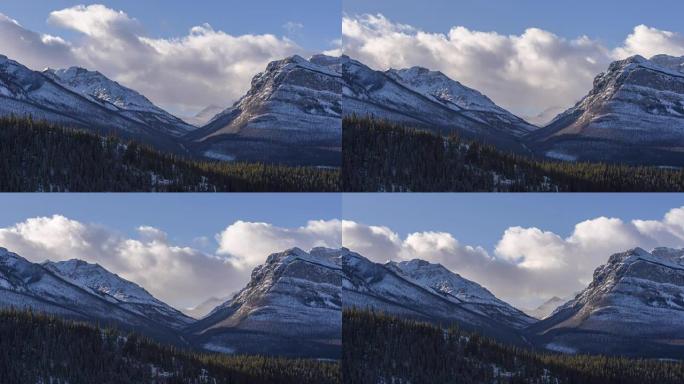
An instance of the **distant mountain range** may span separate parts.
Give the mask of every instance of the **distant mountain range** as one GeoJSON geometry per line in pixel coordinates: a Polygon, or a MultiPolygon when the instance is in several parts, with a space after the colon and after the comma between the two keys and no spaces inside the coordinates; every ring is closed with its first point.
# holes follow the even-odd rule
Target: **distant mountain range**
{"type": "Polygon", "coordinates": [[[469,138],[482,140],[507,149],[523,151],[521,138],[536,128],[518,117],[499,107],[486,97],[477,91],[466,87],[441,73],[418,67],[400,70],[376,71],[356,60],[342,56],[344,86],[342,99],[344,115],[372,116],[435,130],[445,133],[456,132],[469,138]]]}
{"type": "Polygon", "coordinates": [[[102,134],[112,134],[142,142],[162,150],[198,158],[228,161],[255,161],[293,165],[324,166],[339,166],[341,159],[341,76],[339,59],[318,55],[309,60],[296,56],[270,63],[265,71],[254,76],[251,90],[230,108],[223,110],[219,107],[211,106],[185,121],[166,112],[135,91],[109,79],[100,73],[77,67],[56,70],[34,71],[4,56],[0,56],[0,115],[31,116],[35,119],[45,120],[65,126],[89,130],[102,134]]]}
{"type": "MultiPolygon", "coordinates": [[[[419,67],[397,70],[375,71],[358,61],[343,56],[343,115],[372,116],[444,134],[456,133],[467,138],[493,144],[502,149],[541,158],[569,161],[611,162],[638,165],[684,166],[684,58],[659,55],[647,60],[639,55],[612,63],[607,72],[597,75],[593,89],[577,105],[558,115],[545,127],[539,128],[503,109],[479,92],[464,86],[441,73],[419,67]]],[[[542,119],[560,108],[552,108],[534,119],[542,119]]]]}
{"type": "Polygon", "coordinates": [[[397,263],[378,264],[348,250],[344,250],[345,269],[344,302],[345,307],[376,310],[402,317],[431,322],[445,326],[456,322],[461,328],[496,338],[501,341],[521,346],[566,353],[612,354],[639,357],[656,357],[681,358],[684,352],[684,250],[658,248],[650,253],[638,248],[610,256],[606,264],[596,269],[592,283],[569,302],[555,297],[540,308],[542,321],[535,319],[498,299],[483,287],[456,274],[439,265],[420,260],[397,263]]]}
{"type": "Polygon", "coordinates": [[[248,284],[231,298],[216,305],[207,315],[195,320],[158,300],[142,288],[96,265],[77,260],[58,262],[33,263],[0,247],[0,307],[30,308],[64,317],[138,331],[162,341],[214,352],[338,358],[342,344],[342,308],[372,309],[402,317],[443,325],[457,324],[464,330],[480,333],[511,345],[567,353],[611,354],[644,357],[681,357],[684,349],[684,250],[658,248],[651,252],[638,248],[610,256],[606,264],[597,268],[592,282],[569,302],[556,297],[540,307],[539,320],[502,301],[485,288],[439,265],[422,260],[376,263],[348,249],[315,248],[308,252],[295,248],[270,255],[264,264],[255,268],[248,284]]]}
{"type": "Polygon", "coordinates": [[[684,250],[658,248],[650,252],[637,248],[625,252],[612,255],[606,264],[597,268],[589,286],[573,299],[556,309],[552,315],[530,327],[528,331],[535,336],[538,343],[547,349],[571,353],[601,353],[653,357],[684,357],[684,250]]]}
{"type": "MultiPolygon", "coordinates": [[[[238,160],[272,162],[293,165],[339,166],[341,162],[341,117],[354,115],[381,118],[445,134],[454,133],[521,154],[558,160],[615,162],[643,165],[684,166],[684,58],[659,55],[648,59],[638,56],[615,62],[595,79],[593,89],[576,105],[555,117],[548,125],[540,128],[498,106],[486,96],[436,71],[418,67],[377,71],[352,58],[317,55],[307,60],[297,55],[273,62],[253,78],[250,90],[228,109],[211,106],[184,121],[159,108],[142,95],[109,79],[100,73],[76,67],[58,70],[33,71],[4,56],[0,56],[0,115],[29,115],[61,124],[138,140],[164,150],[200,158],[229,161],[238,160]]],[[[559,109],[555,108],[542,114],[547,115],[559,109]]]]}
{"type": "Polygon", "coordinates": [[[0,307],[30,308],[72,319],[88,321],[104,325],[111,325],[141,332],[161,340],[178,344],[183,344],[177,332],[193,320],[154,298],[142,288],[107,271],[98,265],[93,265],[77,260],[56,263],[48,262],[42,264],[32,263],[18,255],[0,247],[0,307]]]}
{"type": "Polygon", "coordinates": [[[592,90],[578,104],[559,115],[548,125],[530,135],[529,146],[539,153],[549,157],[565,160],[624,162],[622,163],[684,166],[682,151],[684,147],[684,58],[660,55],[647,59],[638,55],[611,64],[608,71],[597,76],[592,90]]]}
{"type": "Polygon", "coordinates": [[[342,270],[339,250],[315,248],[308,253],[296,248],[269,256],[264,264],[254,269],[249,284],[231,299],[220,303],[206,316],[199,320],[195,320],[155,298],[141,287],[110,272],[98,265],[76,260],[57,262],[33,263],[0,247],[0,307],[28,308],[70,319],[85,321],[139,332],[161,341],[202,350],[225,353],[242,353],[321,358],[339,358],[341,344],[341,314],[342,270]]]}

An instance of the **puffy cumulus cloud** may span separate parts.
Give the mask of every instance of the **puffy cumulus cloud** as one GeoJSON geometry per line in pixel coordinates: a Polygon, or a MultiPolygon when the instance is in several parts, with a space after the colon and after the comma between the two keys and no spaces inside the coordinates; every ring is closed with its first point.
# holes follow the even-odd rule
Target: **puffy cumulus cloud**
{"type": "Polygon", "coordinates": [[[684,35],[674,32],[661,30],[644,25],[640,25],[635,27],[633,31],[626,39],[623,46],[615,49],[614,54],[617,58],[625,58],[634,55],[641,55],[646,57],[650,57],[660,54],[665,54],[673,56],[680,56],[684,55],[684,35]]]}
{"type": "Polygon", "coordinates": [[[506,230],[496,248],[496,252],[504,259],[509,261],[515,263],[522,268],[539,269],[546,269],[555,268],[564,265],[564,260],[556,256],[562,252],[564,240],[559,236],[554,233],[534,228],[513,227],[506,230]]]}
{"type": "Polygon", "coordinates": [[[566,39],[544,30],[536,28],[529,28],[519,35],[504,35],[494,32],[475,31],[461,26],[455,26],[447,33],[427,32],[409,25],[397,23],[380,14],[374,15],[365,14],[356,16],[344,16],[342,22],[343,52],[377,69],[403,68],[417,65],[440,71],[468,86],[483,92],[500,105],[522,116],[542,115],[532,120],[540,124],[549,120],[545,111],[556,111],[570,107],[590,90],[595,76],[606,69],[609,63],[618,56],[638,53],[647,56],[657,53],[683,54],[684,42],[679,35],[643,26],[636,27],[634,34],[628,37],[623,48],[611,49],[585,35],[572,39],[566,39]]]}
{"type": "Polygon", "coordinates": [[[259,71],[264,70],[268,62],[295,54],[305,54],[304,50],[288,38],[270,34],[234,36],[205,24],[193,27],[186,36],[174,38],[152,38],[145,36],[142,24],[125,13],[98,4],[86,6],[81,5],[52,12],[47,21],[56,26],[79,32],[82,36],[71,43],[57,37],[38,34],[28,30],[4,16],[0,17],[0,31],[3,37],[0,41],[0,51],[34,69],[42,69],[47,66],[58,67],[77,65],[99,71],[119,82],[140,92],[161,106],[181,114],[195,112],[211,104],[229,105],[245,93],[249,88],[252,77],[259,71]]]}
{"type": "Polygon", "coordinates": [[[386,262],[398,257],[401,250],[402,242],[398,234],[394,232],[388,227],[363,225],[352,221],[346,220],[342,222],[342,244],[346,247],[362,254],[371,260],[378,262],[386,262]]]}
{"type": "Polygon", "coordinates": [[[58,67],[69,65],[76,61],[72,51],[72,46],[61,38],[54,36],[44,34],[40,34],[26,29],[15,20],[1,13],[0,14],[0,35],[3,37],[0,40],[0,53],[14,59],[18,59],[24,64],[32,68],[41,69],[49,66],[58,67]]]}
{"type": "Polygon", "coordinates": [[[31,218],[6,228],[0,228],[0,245],[34,262],[69,260],[75,258],[102,265],[106,269],[142,286],[159,299],[180,308],[195,304],[210,296],[226,294],[242,287],[248,278],[244,273],[235,269],[225,259],[203,253],[191,248],[173,245],[168,241],[165,233],[157,228],[149,227],[138,227],[140,239],[128,238],[121,234],[101,226],[83,223],[58,215],[50,217],[31,218]]]}
{"type": "Polygon", "coordinates": [[[135,40],[135,32],[140,31],[140,26],[138,22],[122,11],[117,11],[100,4],[88,5],[90,6],[79,5],[61,10],[51,12],[48,18],[48,22],[58,26],[78,31],[88,36],[93,36],[105,38],[113,35],[118,38],[125,36],[135,40]]]}
{"type": "Polygon", "coordinates": [[[317,221],[309,221],[306,226],[295,228],[278,227],[268,223],[238,221],[229,226],[216,236],[219,246],[217,253],[225,256],[230,263],[239,269],[246,269],[251,268],[263,262],[265,257],[270,254],[294,247],[298,247],[306,250],[316,247],[340,248],[341,242],[341,220],[319,220],[317,221]]]}
{"type": "Polygon", "coordinates": [[[491,253],[482,247],[461,244],[452,234],[440,232],[416,232],[402,238],[388,227],[376,227],[345,221],[343,227],[343,245],[377,262],[418,258],[441,264],[466,278],[476,281],[491,290],[499,297],[516,305],[525,307],[538,304],[552,296],[567,297],[585,287],[591,280],[593,272],[596,268],[606,262],[610,255],[636,247],[650,249],[660,246],[684,248],[684,207],[670,210],[662,220],[636,220],[627,222],[616,218],[599,217],[576,224],[571,234],[566,237],[537,228],[510,227],[505,231],[491,253]]]}

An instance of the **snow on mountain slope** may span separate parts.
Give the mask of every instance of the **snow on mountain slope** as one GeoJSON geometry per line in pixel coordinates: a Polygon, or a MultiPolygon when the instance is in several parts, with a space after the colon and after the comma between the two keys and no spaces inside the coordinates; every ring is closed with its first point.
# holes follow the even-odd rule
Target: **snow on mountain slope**
{"type": "Polygon", "coordinates": [[[541,153],[559,153],[576,160],[615,161],[661,165],[684,165],[684,157],[681,153],[684,146],[684,58],[660,55],[648,60],[640,56],[634,56],[611,64],[608,71],[597,76],[592,90],[576,105],[558,116],[546,127],[529,135],[533,146],[541,153]]]}
{"type": "Polygon", "coordinates": [[[253,269],[250,282],[235,297],[214,309],[211,313],[188,328],[200,345],[210,349],[222,348],[238,352],[261,353],[277,353],[331,357],[338,356],[341,339],[341,290],[342,271],[339,250],[316,248],[307,253],[297,247],[270,255],[264,264],[253,269]]]}
{"type": "Polygon", "coordinates": [[[505,125],[509,126],[512,134],[519,137],[537,129],[513,114],[498,106],[487,97],[479,92],[451,79],[439,71],[433,71],[420,67],[413,67],[399,70],[391,69],[385,72],[390,77],[408,88],[452,109],[487,123],[495,127],[505,125]]]}
{"type": "Polygon", "coordinates": [[[569,300],[565,300],[556,296],[554,296],[540,305],[536,309],[525,310],[525,313],[537,319],[541,320],[546,318],[556,311],[556,309],[569,300]]]}
{"type": "Polygon", "coordinates": [[[227,108],[211,105],[203,109],[193,116],[183,117],[184,121],[196,127],[201,127],[207,124],[215,117],[227,108]]]}
{"type": "Polygon", "coordinates": [[[132,89],[125,87],[96,71],[91,71],[78,67],[71,67],[67,69],[46,69],[43,73],[61,85],[70,90],[84,96],[94,102],[100,104],[106,108],[146,125],[157,127],[161,130],[166,130],[174,136],[181,136],[196,128],[158,107],[145,97],[132,89]]]}
{"type": "Polygon", "coordinates": [[[416,259],[397,263],[391,262],[386,265],[391,268],[395,268],[402,274],[414,282],[431,289],[458,304],[462,304],[466,308],[517,329],[530,325],[536,321],[517,309],[495,297],[492,293],[478,284],[450,271],[439,264],[433,264],[423,260],[416,259]]]}
{"type": "Polygon", "coordinates": [[[667,356],[677,351],[681,355],[684,351],[684,250],[658,248],[649,253],[639,247],[625,252],[612,255],[606,264],[597,268],[594,273],[593,280],[577,297],[560,307],[548,318],[530,328],[544,341],[545,345],[560,346],[579,352],[619,353],[623,354],[667,356]]]}
{"type": "Polygon", "coordinates": [[[269,63],[265,71],[254,76],[250,90],[235,104],[217,115],[204,127],[188,135],[200,153],[213,152],[232,156],[238,159],[249,159],[267,154],[259,149],[272,143],[281,147],[293,146],[300,152],[306,153],[307,148],[327,148],[337,152],[341,146],[341,76],[338,59],[316,54],[309,61],[297,55],[269,63]]]}
{"type": "Polygon", "coordinates": [[[0,55],[0,116],[14,115],[23,116],[31,115],[34,119],[45,120],[67,126],[80,128],[102,133],[115,133],[123,137],[138,140],[165,150],[179,151],[179,147],[165,125],[150,125],[128,114],[113,110],[113,105],[94,101],[92,97],[80,94],[58,83],[53,76],[31,70],[17,62],[0,55]]]}
{"type": "Polygon", "coordinates": [[[55,272],[55,268],[30,262],[18,255],[0,247],[0,307],[29,308],[35,311],[48,313],[69,318],[111,325],[142,332],[152,337],[165,341],[180,342],[176,331],[158,318],[151,318],[137,309],[141,306],[123,304],[110,295],[95,293],[92,288],[82,285],[83,281],[66,278],[55,272]]]}
{"type": "Polygon", "coordinates": [[[201,319],[206,316],[216,308],[222,304],[230,300],[234,297],[236,293],[223,297],[211,297],[197,305],[191,308],[183,309],[183,313],[195,319],[201,319]]]}
{"type": "Polygon", "coordinates": [[[503,341],[519,344],[525,343],[519,336],[519,330],[535,320],[498,300],[481,287],[460,277],[439,266],[416,260],[399,265],[394,263],[382,264],[374,263],[357,253],[344,249],[343,255],[345,279],[343,281],[343,305],[349,308],[372,309],[400,316],[443,324],[457,323],[465,329],[481,332],[489,336],[496,337],[503,341]]]}
{"type": "Polygon", "coordinates": [[[136,284],[123,279],[117,275],[110,272],[96,264],[90,264],[81,260],[73,259],[68,261],[43,263],[44,267],[68,281],[80,287],[87,289],[111,302],[131,311],[168,326],[178,328],[188,325],[194,320],[155,298],[144,289],[136,284]]]}
{"type": "Polygon", "coordinates": [[[440,72],[435,72],[419,67],[400,70],[376,71],[356,60],[343,55],[342,59],[344,86],[342,90],[344,115],[372,116],[442,131],[455,131],[468,137],[482,140],[508,148],[521,149],[520,138],[537,128],[497,106],[484,95],[449,78],[440,72]]]}

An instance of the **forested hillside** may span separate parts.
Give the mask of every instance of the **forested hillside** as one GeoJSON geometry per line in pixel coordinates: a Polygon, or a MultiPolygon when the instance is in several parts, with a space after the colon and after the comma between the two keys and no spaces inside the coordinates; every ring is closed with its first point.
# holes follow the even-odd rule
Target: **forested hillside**
{"type": "Polygon", "coordinates": [[[196,353],[158,344],[135,334],[123,335],[112,329],[103,330],[89,325],[67,321],[30,312],[6,310],[0,312],[0,382],[10,384],[20,383],[83,384],[153,383],[164,384],[178,383],[217,384],[223,383],[238,384],[280,383],[285,384],[313,384],[340,383],[339,364],[331,362],[251,356],[234,356],[196,353]]]}
{"type": "Polygon", "coordinates": [[[366,118],[350,117],[343,120],[343,167],[342,182],[344,191],[415,191],[448,192],[452,191],[471,192],[503,191],[508,192],[539,192],[684,191],[684,174],[682,170],[593,163],[579,163],[543,160],[501,151],[492,146],[466,141],[454,135],[445,138],[436,134],[386,122],[366,118]]]}
{"type": "Polygon", "coordinates": [[[406,383],[479,384],[483,383],[576,384],[672,384],[684,382],[684,362],[630,359],[615,357],[580,355],[564,355],[538,352],[504,345],[478,335],[461,331],[456,325],[446,330],[433,325],[365,311],[347,310],[343,314],[343,332],[344,346],[342,366],[342,374],[346,383],[352,384],[363,383],[406,383]]]}
{"type": "Polygon", "coordinates": [[[164,154],[134,142],[124,142],[114,137],[105,137],[27,119],[11,118],[0,118],[0,191],[15,192],[51,191],[55,192],[144,191],[220,192],[241,191],[339,191],[339,171],[302,167],[291,167],[250,163],[240,163],[197,161],[170,154],[164,154]]]}

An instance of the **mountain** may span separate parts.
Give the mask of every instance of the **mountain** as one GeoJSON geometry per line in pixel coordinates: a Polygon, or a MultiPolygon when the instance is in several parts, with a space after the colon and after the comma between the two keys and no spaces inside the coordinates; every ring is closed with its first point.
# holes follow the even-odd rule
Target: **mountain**
{"type": "Polygon", "coordinates": [[[554,296],[537,307],[537,308],[525,311],[526,313],[534,318],[542,320],[550,316],[557,308],[563,304],[568,301],[560,298],[556,296],[554,296]]]}
{"type": "Polygon", "coordinates": [[[127,88],[97,72],[78,67],[71,67],[67,69],[46,69],[43,73],[64,87],[85,97],[90,100],[103,106],[108,109],[140,123],[174,136],[181,136],[195,129],[195,127],[174,116],[158,107],[145,97],[132,89],[127,88]]]}
{"type": "Polygon", "coordinates": [[[377,264],[359,254],[343,249],[344,269],[345,279],[343,283],[345,308],[372,309],[396,315],[445,325],[456,322],[462,328],[483,333],[516,344],[523,344],[524,340],[520,336],[520,331],[535,320],[496,298],[486,289],[451,272],[442,266],[419,260],[397,263],[377,264]]]}
{"type": "Polygon", "coordinates": [[[418,67],[399,70],[375,71],[362,63],[346,56],[342,56],[344,86],[342,90],[344,115],[371,116],[431,129],[445,133],[455,132],[472,139],[478,139],[508,149],[525,150],[520,139],[537,128],[493,103],[488,97],[449,78],[442,73],[418,67]]]}
{"type": "Polygon", "coordinates": [[[86,289],[112,303],[157,322],[173,328],[181,328],[190,324],[194,320],[155,298],[143,288],[108,271],[97,264],[90,264],[81,260],[73,259],[68,261],[54,262],[46,262],[42,264],[45,268],[73,284],[86,289]]]}
{"type": "Polygon", "coordinates": [[[210,105],[203,109],[193,116],[185,117],[182,119],[187,123],[197,127],[200,127],[205,125],[218,114],[226,109],[215,105],[210,105]]]}
{"type": "MultiPolygon", "coordinates": [[[[57,71],[48,71],[44,73],[31,70],[17,62],[0,55],[0,116],[16,115],[20,116],[31,115],[34,120],[47,120],[61,125],[84,129],[103,134],[115,134],[124,138],[137,140],[161,149],[178,152],[182,150],[174,136],[180,128],[162,124],[159,119],[166,118],[158,113],[150,115],[137,110],[142,105],[125,103],[118,103],[130,109],[123,109],[111,103],[118,102],[116,98],[124,94],[125,88],[103,90],[101,96],[111,101],[97,98],[97,85],[93,85],[92,96],[87,89],[89,74],[82,77],[76,73],[93,73],[82,70],[66,70],[63,75],[68,78],[67,72],[73,75],[74,86],[65,86],[57,71]]],[[[128,95],[137,102],[141,101],[131,96],[135,92],[129,91],[128,95]]],[[[99,84],[108,83],[100,78],[99,84]]]]}
{"type": "Polygon", "coordinates": [[[528,331],[537,338],[536,342],[547,349],[572,353],[592,353],[663,357],[681,357],[684,351],[684,250],[658,248],[651,252],[638,248],[612,255],[606,264],[597,268],[594,273],[592,282],[574,299],[560,307],[548,318],[530,327],[528,331]]]}
{"type": "Polygon", "coordinates": [[[393,262],[387,263],[388,267],[396,269],[403,275],[414,282],[429,288],[457,304],[461,304],[466,308],[484,315],[490,318],[501,322],[513,328],[519,329],[531,324],[534,320],[517,309],[497,298],[485,288],[452,272],[439,264],[433,264],[423,260],[415,259],[397,263],[393,262]]]}
{"type": "Polygon", "coordinates": [[[207,350],[234,353],[260,353],[335,358],[339,357],[341,344],[342,269],[339,250],[315,248],[308,252],[295,248],[270,255],[264,264],[253,269],[250,282],[235,297],[216,308],[208,315],[187,328],[198,346],[207,350]]]}
{"type": "Polygon", "coordinates": [[[30,262],[18,255],[0,247],[0,307],[29,308],[35,311],[48,313],[67,318],[107,325],[114,325],[125,329],[138,331],[160,340],[181,344],[178,334],[178,328],[187,324],[190,319],[159,302],[137,286],[105,271],[99,267],[76,261],[40,264],[30,262]],[[94,276],[87,276],[88,271],[94,271],[94,276]]]}
{"type": "Polygon", "coordinates": [[[341,72],[339,59],[322,55],[317,55],[308,60],[297,55],[269,63],[265,71],[253,77],[250,90],[231,107],[218,114],[206,125],[188,135],[193,149],[206,157],[242,160],[254,160],[272,162],[296,162],[314,165],[339,165],[341,145],[341,72]]]}
{"type": "Polygon", "coordinates": [[[204,317],[214,310],[214,309],[232,298],[234,294],[227,297],[220,298],[218,297],[212,297],[195,306],[196,307],[189,308],[183,311],[185,314],[195,319],[200,319],[204,317]]]}
{"type": "Polygon", "coordinates": [[[565,160],[622,162],[626,163],[683,166],[684,162],[681,152],[684,147],[684,57],[658,56],[648,59],[638,55],[611,64],[608,70],[595,78],[593,88],[580,102],[555,118],[550,124],[530,135],[530,146],[540,153],[549,157],[565,160]]]}

